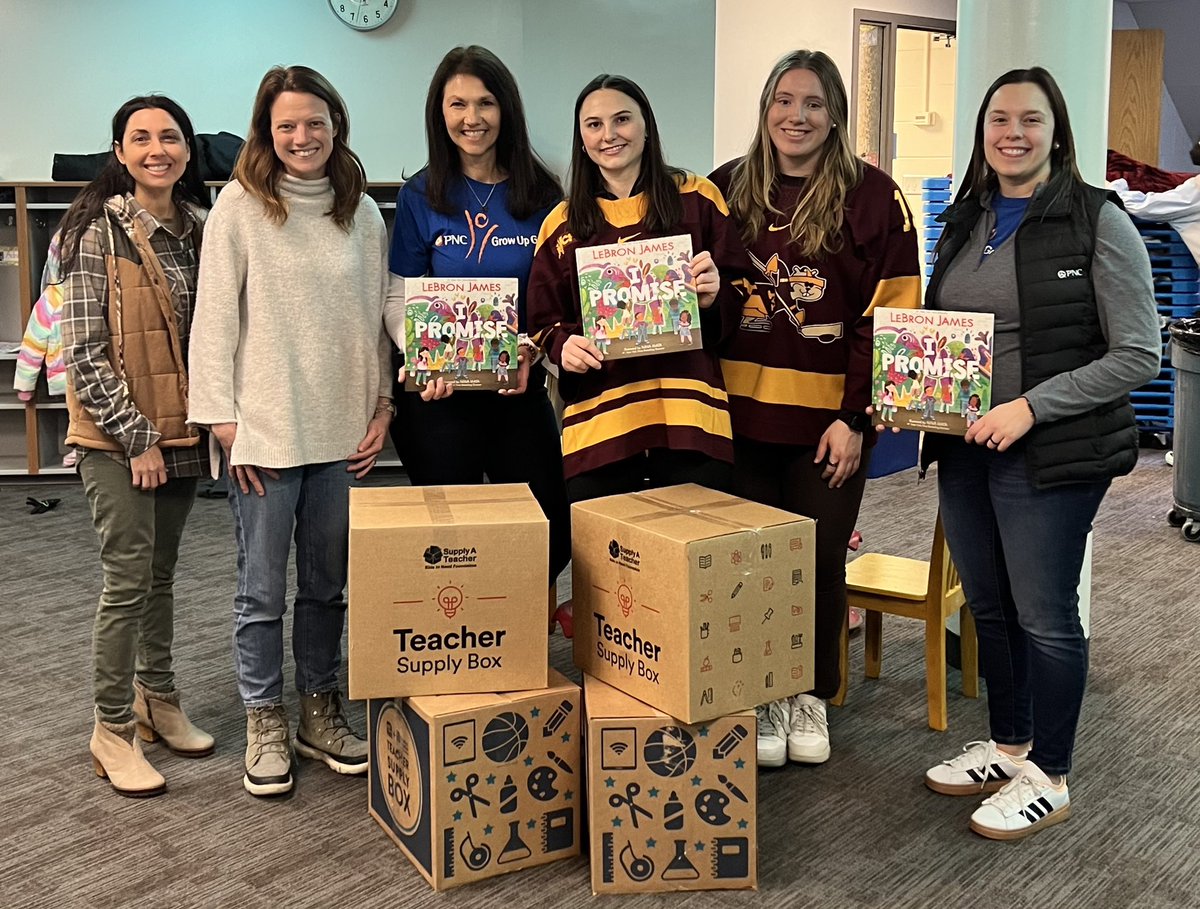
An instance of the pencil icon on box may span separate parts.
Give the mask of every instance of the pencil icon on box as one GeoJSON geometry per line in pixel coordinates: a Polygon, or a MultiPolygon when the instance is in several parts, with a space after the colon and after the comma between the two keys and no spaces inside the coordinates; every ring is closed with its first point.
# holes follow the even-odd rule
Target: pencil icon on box
{"type": "Polygon", "coordinates": [[[745,739],[748,734],[746,728],[739,723],[734,726],[721,740],[713,750],[713,755],[715,759],[723,759],[733,752],[739,743],[745,739]]]}
{"type": "Polygon", "coordinates": [[[553,735],[562,724],[573,709],[573,703],[565,698],[553,712],[544,726],[542,733],[543,737],[547,737],[553,735]]]}

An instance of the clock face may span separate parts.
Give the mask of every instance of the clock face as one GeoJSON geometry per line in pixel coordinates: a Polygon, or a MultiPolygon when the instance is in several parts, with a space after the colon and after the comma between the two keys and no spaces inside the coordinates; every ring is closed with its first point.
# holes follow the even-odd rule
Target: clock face
{"type": "Polygon", "coordinates": [[[333,13],[344,23],[357,30],[367,31],[380,27],[388,21],[396,10],[399,0],[328,0],[333,13]]]}

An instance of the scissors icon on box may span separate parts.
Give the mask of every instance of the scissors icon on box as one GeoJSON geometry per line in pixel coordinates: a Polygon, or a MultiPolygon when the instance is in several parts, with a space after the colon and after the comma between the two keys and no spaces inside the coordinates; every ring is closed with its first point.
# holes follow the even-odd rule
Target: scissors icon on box
{"type": "Polygon", "coordinates": [[[631,781],[626,787],[626,794],[623,796],[618,793],[610,794],[609,803],[612,808],[619,808],[622,804],[628,807],[630,815],[630,820],[635,828],[639,828],[638,813],[649,819],[653,818],[652,813],[636,803],[635,798],[640,792],[640,784],[631,781]]]}
{"type": "Polygon", "coordinates": [[[464,798],[469,799],[469,807],[473,819],[478,819],[476,804],[491,805],[490,801],[482,796],[475,794],[474,788],[479,782],[479,775],[471,772],[466,779],[466,788],[457,787],[451,791],[451,800],[456,803],[464,798]]]}

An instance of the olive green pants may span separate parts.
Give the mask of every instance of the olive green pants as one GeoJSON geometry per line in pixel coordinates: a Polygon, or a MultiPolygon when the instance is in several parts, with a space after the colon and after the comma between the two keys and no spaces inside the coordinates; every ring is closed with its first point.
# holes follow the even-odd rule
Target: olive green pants
{"type": "Polygon", "coordinates": [[[181,536],[196,496],[197,478],[175,478],[151,492],[134,488],[129,468],[98,451],[86,451],[78,464],[100,545],[103,585],[93,629],[94,696],[98,720],[119,724],[132,719],[134,675],[151,691],[174,691],[172,660],[174,596],[173,583],[181,536]]]}

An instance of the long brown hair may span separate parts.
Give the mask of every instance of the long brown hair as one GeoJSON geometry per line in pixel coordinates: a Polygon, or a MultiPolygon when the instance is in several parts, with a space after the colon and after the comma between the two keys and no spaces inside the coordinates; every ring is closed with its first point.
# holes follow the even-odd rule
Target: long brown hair
{"type": "Polygon", "coordinates": [[[425,106],[425,125],[428,154],[425,195],[430,207],[443,214],[452,214],[448,190],[454,181],[463,179],[460,152],[448,133],[443,108],[445,85],[457,74],[477,77],[495,98],[500,114],[500,131],[495,145],[496,163],[508,176],[507,209],[516,220],[526,220],[540,210],[551,207],[562,199],[562,190],[558,180],[532,149],[521,97],[515,78],[505,64],[487,48],[472,45],[453,49],[444,56],[430,83],[425,106]]]}
{"type": "Polygon", "coordinates": [[[361,161],[348,145],[350,127],[348,114],[344,101],[328,80],[315,70],[305,66],[276,66],[267,71],[260,83],[254,105],[247,139],[236,161],[233,176],[248,193],[261,201],[270,219],[278,224],[285,222],[288,215],[287,205],[279,191],[279,180],[285,170],[274,149],[271,127],[271,109],[278,96],[285,91],[311,94],[322,100],[329,108],[334,129],[332,152],[326,169],[334,194],[333,207],[326,213],[344,231],[348,233],[366,185],[365,171],[361,161]]]}
{"type": "Polygon", "coordinates": [[[770,201],[778,179],[777,161],[767,122],[780,79],[792,69],[810,70],[820,81],[832,127],[790,222],[790,237],[805,256],[834,254],[840,249],[845,199],[862,178],[863,164],[856,156],[850,142],[848,125],[849,117],[847,92],[837,66],[829,56],[820,51],[796,50],[784,56],[773,67],[760,96],[758,127],[749,149],[732,173],[728,200],[729,208],[741,225],[743,241],[750,243],[760,233],[769,215],[781,215],[770,201]]]}
{"type": "MultiPolygon", "coordinates": [[[[986,91],[977,114],[971,158],[955,197],[956,203],[970,196],[980,197],[985,192],[998,190],[998,179],[987,163],[984,148],[984,129],[988,107],[996,91],[1007,84],[1033,83],[1046,95],[1054,121],[1054,127],[1050,159],[1052,176],[1068,173],[1076,183],[1084,183],[1077,164],[1074,141],[1065,100],[1056,81],[1048,71],[1040,66],[1026,69],[1013,69],[998,77],[986,91]]],[[[1065,189],[1069,183],[1060,184],[1065,189]]]]}
{"type": "Polygon", "coordinates": [[[679,187],[687,175],[685,171],[666,165],[659,131],[647,97],[641,88],[629,78],[618,75],[602,74],[592,79],[581,91],[575,103],[569,185],[568,219],[573,236],[582,242],[598,233],[604,226],[605,220],[596,198],[606,187],[597,165],[589,158],[583,146],[579,120],[581,108],[587,97],[595,91],[606,89],[620,92],[631,98],[638,106],[645,122],[646,134],[640,165],[640,173],[635,185],[640,185],[647,198],[647,211],[644,221],[647,230],[653,232],[671,228],[682,219],[683,209],[679,187]]]}
{"type": "Polygon", "coordinates": [[[92,222],[101,216],[105,202],[113,195],[123,195],[135,192],[135,182],[126,167],[116,156],[115,148],[123,143],[127,124],[133,114],[144,109],[161,109],[173,118],[179,126],[190,155],[183,174],[172,189],[173,200],[178,207],[185,202],[206,209],[210,207],[210,195],[200,176],[201,155],[190,118],[179,104],[164,95],[145,95],[131,98],[118,109],[112,118],[111,129],[112,140],[109,156],[97,176],[78,193],[63,220],[60,230],[62,252],[60,274],[65,278],[75,265],[82,236],[92,222]]]}

